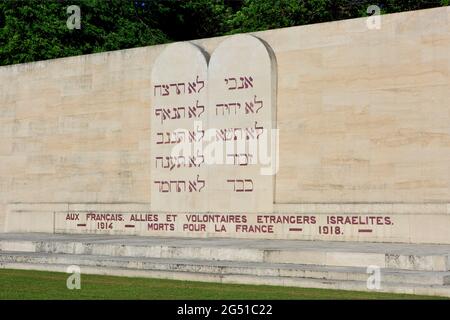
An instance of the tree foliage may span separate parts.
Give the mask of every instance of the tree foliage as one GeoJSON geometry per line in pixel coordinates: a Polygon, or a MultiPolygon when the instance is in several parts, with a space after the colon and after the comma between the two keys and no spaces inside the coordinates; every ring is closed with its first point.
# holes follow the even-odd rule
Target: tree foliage
{"type": "Polygon", "coordinates": [[[365,16],[368,5],[376,4],[381,7],[382,13],[389,13],[448,5],[450,0],[263,0],[0,0],[0,65],[19,63],[120,49],[223,35],[244,32],[249,32],[365,16]],[[71,5],[78,5],[81,10],[81,29],[68,30],[66,23],[69,16],[66,8],[71,5]]]}

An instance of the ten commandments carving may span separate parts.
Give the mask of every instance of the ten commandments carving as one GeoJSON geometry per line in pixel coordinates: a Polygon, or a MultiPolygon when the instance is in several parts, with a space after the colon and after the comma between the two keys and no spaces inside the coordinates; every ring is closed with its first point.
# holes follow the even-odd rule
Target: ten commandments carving
{"type": "Polygon", "coordinates": [[[238,35],[226,39],[214,50],[208,65],[207,56],[199,47],[189,43],[176,43],[167,46],[157,59],[152,69],[151,152],[151,203],[152,211],[177,212],[273,212],[274,176],[277,167],[276,96],[276,68],[274,56],[269,47],[258,38],[248,35],[238,35]]]}

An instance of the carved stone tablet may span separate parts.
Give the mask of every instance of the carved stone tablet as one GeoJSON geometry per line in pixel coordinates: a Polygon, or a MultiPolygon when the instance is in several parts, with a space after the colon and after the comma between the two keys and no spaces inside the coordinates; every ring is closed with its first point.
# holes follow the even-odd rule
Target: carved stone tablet
{"type": "Polygon", "coordinates": [[[274,175],[276,168],[276,157],[275,138],[276,112],[276,73],[275,59],[268,46],[259,39],[250,35],[237,35],[226,39],[216,48],[211,57],[208,70],[208,103],[209,107],[208,118],[209,130],[215,141],[214,148],[205,147],[205,156],[208,161],[214,154],[214,163],[209,166],[210,173],[213,178],[208,185],[210,210],[216,212],[273,212],[274,175]]]}
{"type": "Polygon", "coordinates": [[[156,60],[152,70],[152,84],[151,143],[151,207],[153,211],[180,212],[203,212],[207,210],[207,176],[201,149],[207,117],[207,58],[200,48],[192,44],[184,42],[168,45],[156,60]]]}

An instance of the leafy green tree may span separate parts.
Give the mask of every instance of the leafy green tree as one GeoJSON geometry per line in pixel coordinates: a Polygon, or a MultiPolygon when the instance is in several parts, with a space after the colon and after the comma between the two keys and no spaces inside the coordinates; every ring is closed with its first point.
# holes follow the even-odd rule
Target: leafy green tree
{"type": "Polygon", "coordinates": [[[396,0],[382,0],[384,1],[379,1],[385,10],[386,13],[390,13],[406,11],[423,9],[446,5],[450,4],[448,0],[404,0],[400,1],[396,0]]]}
{"type": "Polygon", "coordinates": [[[163,30],[166,35],[172,40],[178,41],[195,39],[221,35],[226,31],[227,22],[232,12],[232,8],[226,5],[223,0],[195,0],[189,1],[169,0],[136,1],[140,17],[148,25],[163,30]]]}
{"type": "Polygon", "coordinates": [[[47,1],[38,0],[4,1],[0,2],[0,10],[5,18],[4,25],[0,30],[0,64],[11,64],[97,52],[163,43],[169,41],[167,37],[161,30],[149,27],[137,19],[134,1],[112,0],[106,1],[96,0],[47,1]],[[68,5],[78,5],[81,10],[81,29],[68,30],[66,23],[68,18],[67,9],[68,5]]]}
{"type": "Polygon", "coordinates": [[[334,1],[326,0],[312,0],[308,1],[288,0],[262,0],[258,1],[250,0],[244,0],[242,8],[236,12],[229,22],[230,33],[247,32],[279,28],[331,20],[332,16],[330,9],[330,4],[334,1]]]}
{"type": "Polygon", "coordinates": [[[0,0],[0,65],[19,63],[76,55],[164,43],[172,41],[181,41],[244,32],[248,32],[366,16],[368,5],[377,4],[383,13],[389,13],[448,5],[450,0],[0,0]],[[67,9],[69,5],[78,5],[81,10],[81,29],[68,30],[66,23],[68,18],[67,9]]]}
{"type": "Polygon", "coordinates": [[[354,18],[363,16],[367,16],[367,8],[371,5],[377,5],[381,8],[381,13],[391,13],[411,10],[415,10],[447,5],[450,0],[244,0],[240,9],[229,19],[228,33],[250,32],[285,27],[354,18]]]}

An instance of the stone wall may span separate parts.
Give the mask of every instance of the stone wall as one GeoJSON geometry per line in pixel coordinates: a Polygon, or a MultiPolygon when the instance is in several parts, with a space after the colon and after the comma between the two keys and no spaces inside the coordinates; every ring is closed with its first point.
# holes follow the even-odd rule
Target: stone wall
{"type": "MultiPolygon", "coordinates": [[[[365,18],[259,32],[253,34],[266,42],[274,52],[277,66],[276,126],[279,130],[279,171],[275,177],[274,214],[315,215],[317,220],[329,221],[329,215],[353,216],[376,215],[394,221],[393,225],[376,225],[368,234],[359,227],[346,226],[344,234],[325,234],[317,228],[304,227],[304,235],[290,235],[281,224],[275,235],[263,234],[259,237],[343,240],[450,243],[450,8],[445,7],[383,16],[380,30],[368,30],[365,18]]],[[[151,108],[153,96],[151,78],[153,64],[166,45],[161,45],[17,65],[0,67],[0,231],[77,232],[76,228],[59,221],[69,212],[145,212],[151,209],[151,108]]],[[[193,41],[210,55],[227,36],[193,41]]],[[[188,233],[193,236],[215,236],[211,233],[188,233]]]]}

